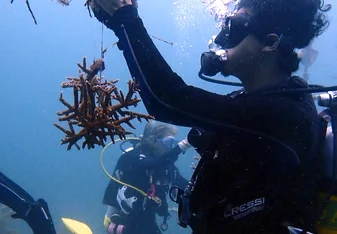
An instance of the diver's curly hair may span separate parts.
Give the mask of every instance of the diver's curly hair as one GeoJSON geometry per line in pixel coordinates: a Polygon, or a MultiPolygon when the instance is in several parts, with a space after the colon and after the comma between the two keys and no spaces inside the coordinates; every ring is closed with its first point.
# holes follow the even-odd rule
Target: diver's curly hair
{"type": "Polygon", "coordinates": [[[331,4],[324,5],[324,0],[245,0],[241,0],[239,4],[239,8],[245,7],[252,9],[254,21],[259,25],[259,31],[265,35],[269,33],[276,33],[281,36],[282,36],[287,45],[282,47],[282,40],[280,45],[283,50],[280,62],[283,69],[290,73],[296,71],[299,66],[299,59],[294,51],[295,47],[299,49],[308,46],[313,39],[323,33],[325,29],[329,26],[329,22],[326,18],[325,13],[331,9],[331,4]]]}

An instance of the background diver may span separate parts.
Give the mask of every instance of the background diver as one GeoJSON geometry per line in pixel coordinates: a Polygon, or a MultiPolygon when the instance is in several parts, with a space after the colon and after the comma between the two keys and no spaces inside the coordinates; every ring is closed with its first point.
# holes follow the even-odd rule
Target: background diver
{"type": "Polygon", "coordinates": [[[181,197],[179,222],[182,227],[190,226],[195,234],[206,233],[252,233],[288,233],[288,227],[293,226],[303,229],[303,233],[310,231],[314,232],[317,215],[314,211],[315,201],[319,184],[316,169],[318,148],[317,144],[321,131],[320,124],[322,120],[318,115],[312,96],[304,92],[290,92],[294,89],[307,89],[308,85],[303,79],[291,75],[299,68],[299,59],[294,50],[308,46],[313,39],[323,33],[329,24],[324,13],[329,10],[320,0],[240,0],[235,15],[227,17],[220,32],[215,38],[216,50],[202,53],[200,75],[214,76],[219,72],[226,77],[232,75],[240,80],[244,88],[229,95],[220,95],[187,85],[168,65],[152,41],[145,28],[136,8],[130,0],[92,0],[90,4],[96,18],[114,31],[119,40],[118,48],[122,50],[132,77],[140,84],[141,96],[149,114],[156,116],[157,120],[187,127],[193,127],[188,136],[188,141],[202,157],[188,186],[181,197]]]}
{"type": "Polygon", "coordinates": [[[177,131],[176,127],[152,121],[145,126],[143,134],[140,141],[134,144],[134,148],[130,148],[123,153],[119,159],[114,170],[113,175],[118,181],[133,186],[133,188],[121,184],[111,179],[105,191],[103,202],[108,208],[104,218],[104,225],[110,234],[158,234],[162,233],[156,223],[156,213],[164,219],[160,227],[164,232],[168,227],[166,221],[170,215],[168,209],[167,195],[169,190],[169,186],[185,187],[189,181],[182,177],[174,164],[177,159],[179,154],[186,151],[190,146],[186,139],[179,142],[174,139],[177,131]]]}

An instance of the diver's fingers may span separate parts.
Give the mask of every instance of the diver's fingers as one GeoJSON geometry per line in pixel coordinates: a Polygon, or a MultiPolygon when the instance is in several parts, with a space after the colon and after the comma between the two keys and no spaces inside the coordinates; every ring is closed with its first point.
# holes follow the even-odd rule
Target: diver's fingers
{"type": "Polygon", "coordinates": [[[132,0],[132,4],[136,7],[138,8],[138,0],[132,0]]]}
{"type": "Polygon", "coordinates": [[[112,14],[118,9],[126,5],[130,5],[132,4],[132,0],[94,0],[94,2],[96,2],[106,11],[110,14],[112,14]]]}

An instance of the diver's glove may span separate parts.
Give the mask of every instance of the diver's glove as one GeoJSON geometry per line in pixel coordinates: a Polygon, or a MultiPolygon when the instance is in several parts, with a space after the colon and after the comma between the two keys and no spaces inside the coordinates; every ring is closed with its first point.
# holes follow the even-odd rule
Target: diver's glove
{"type": "Polygon", "coordinates": [[[116,224],[112,222],[111,222],[108,227],[107,232],[110,234],[123,234],[123,230],[124,231],[126,227],[125,226],[120,224],[116,224]]]}
{"type": "Polygon", "coordinates": [[[191,146],[188,141],[186,137],[185,139],[179,142],[178,144],[180,148],[182,151],[183,152],[185,153],[191,146]]]}
{"type": "Polygon", "coordinates": [[[123,24],[138,17],[138,13],[137,9],[138,5],[137,0],[90,0],[89,4],[92,11],[97,20],[102,23],[108,28],[112,30],[116,30],[118,28],[123,24]]]}
{"type": "Polygon", "coordinates": [[[126,6],[133,6],[137,8],[138,6],[138,1],[136,0],[90,0],[89,5],[97,20],[102,23],[109,28],[112,29],[111,25],[113,20],[112,21],[112,17],[118,9],[122,8],[126,6]]]}
{"type": "Polygon", "coordinates": [[[93,10],[99,6],[101,8],[110,15],[113,16],[113,15],[115,12],[115,11],[124,6],[128,5],[132,5],[132,1],[130,0],[91,0],[89,4],[90,4],[90,6],[93,10]]]}
{"type": "Polygon", "coordinates": [[[18,219],[22,219],[27,222],[33,231],[34,234],[56,234],[56,233],[52,219],[46,201],[42,199],[38,199],[36,202],[32,203],[27,203],[27,205],[26,209],[16,213],[12,215],[12,218],[18,219]]]}

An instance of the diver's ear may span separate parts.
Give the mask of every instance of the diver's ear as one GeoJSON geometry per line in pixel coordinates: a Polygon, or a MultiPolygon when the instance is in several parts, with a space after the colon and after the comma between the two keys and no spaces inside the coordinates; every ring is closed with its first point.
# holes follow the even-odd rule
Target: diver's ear
{"type": "Polygon", "coordinates": [[[262,51],[267,52],[273,51],[276,50],[280,43],[281,39],[281,37],[276,34],[272,33],[273,34],[269,34],[265,37],[265,41],[264,46],[262,50],[262,51]]]}

